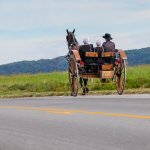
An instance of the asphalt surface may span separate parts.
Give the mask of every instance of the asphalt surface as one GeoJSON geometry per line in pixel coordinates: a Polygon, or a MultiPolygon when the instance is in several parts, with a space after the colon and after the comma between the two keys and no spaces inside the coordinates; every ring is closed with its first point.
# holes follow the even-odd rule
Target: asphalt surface
{"type": "Polygon", "coordinates": [[[150,95],[125,95],[123,96],[100,96],[70,97],[56,97],[11,99],[0,99],[0,150],[150,150],[150,95]]]}

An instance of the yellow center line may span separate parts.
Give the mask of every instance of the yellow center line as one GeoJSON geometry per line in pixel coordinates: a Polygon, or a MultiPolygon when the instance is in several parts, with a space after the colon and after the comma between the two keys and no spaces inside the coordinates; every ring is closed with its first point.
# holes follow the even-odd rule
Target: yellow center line
{"type": "Polygon", "coordinates": [[[99,115],[103,116],[118,117],[134,118],[139,119],[150,119],[150,116],[146,115],[142,116],[144,115],[127,114],[116,113],[100,112],[85,111],[77,110],[69,110],[54,108],[45,108],[35,107],[19,106],[0,106],[0,110],[1,108],[10,109],[14,109],[25,110],[29,110],[42,111],[47,112],[51,114],[55,114],[68,115],[75,114],[79,113],[77,114],[92,115],[99,115]]]}

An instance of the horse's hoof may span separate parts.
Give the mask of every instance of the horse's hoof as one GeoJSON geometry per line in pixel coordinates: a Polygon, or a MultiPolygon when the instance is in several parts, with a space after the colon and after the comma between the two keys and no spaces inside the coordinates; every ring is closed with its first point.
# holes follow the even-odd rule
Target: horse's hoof
{"type": "Polygon", "coordinates": [[[85,90],[86,93],[89,93],[89,89],[87,87],[85,90]]]}
{"type": "Polygon", "coordinates": [[[83,92],[82,95],[85,95],[85,92],[83,92]]]}
{"type": "Polygon", "coordinates": [[[70,96],[72,96],[76,97],[77,95],[77,93],[71,93],[70,96]]]}
{"type": "Polygon", "coordinates": [[[101,82],[104,83],[106,82],[106,79],[101,79],[101,82]]]}
{"type": "Polygon", "coordinates": [[[83,90],[82,95],[85,95],[86,93],[86,89],[84,87],[83,90]]]}

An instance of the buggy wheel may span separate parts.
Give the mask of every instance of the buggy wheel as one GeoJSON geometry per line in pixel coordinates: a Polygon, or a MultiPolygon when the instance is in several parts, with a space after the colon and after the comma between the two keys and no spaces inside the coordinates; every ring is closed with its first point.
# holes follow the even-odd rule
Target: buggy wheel
{"type": "Polygon", "coordinates": [[[126,80],[126,64],[125,60],[120,59],[121,62],[117,65],[115,72],[115,79],[117,92],[119,95],[123,95],[122,94],[124,91],[126,80]]]}
{"type": "Polygon", "coordinates": [[[71,96],[75,96],[73,97],[77,96],[78,92],[78,71],[77,64],[74,58],[73,56],[73,58],[71,57],[69,61],[68,69],[68,73],[70,85],[71,92],[71,96]]]}

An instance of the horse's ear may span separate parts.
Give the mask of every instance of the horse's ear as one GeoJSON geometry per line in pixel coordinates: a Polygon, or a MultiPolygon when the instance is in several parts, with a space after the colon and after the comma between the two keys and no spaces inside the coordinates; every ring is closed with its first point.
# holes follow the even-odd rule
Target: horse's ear
{"type": "Polygon", "coordinates": [[[66,32],[69,33],[68,29],[66,29],[66,32]]]}
{"type": "Polygon", "coordinates": [[[75,28],[73,31],[74,34],[75,30],[75,28]]]}

